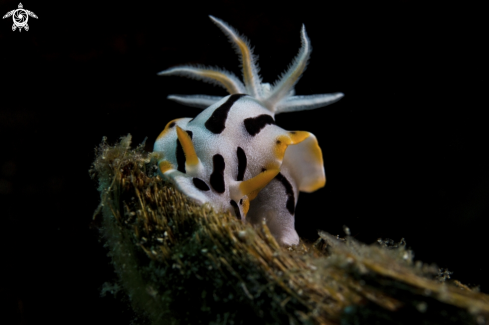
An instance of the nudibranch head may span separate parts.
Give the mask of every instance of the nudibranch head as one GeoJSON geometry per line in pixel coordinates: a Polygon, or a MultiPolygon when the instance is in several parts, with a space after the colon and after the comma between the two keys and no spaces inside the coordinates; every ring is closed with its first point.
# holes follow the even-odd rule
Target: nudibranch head
{"type": "Polygon", "coordinates": [[[328,105],[340,99],[344,95],[340,93],[303,96],[295,96],[293,88],[305,69],[312,49],[303,26],[301,31],[302,47],[292,65],[274,85],[262,83],[254,56],[247,41],[223,21],[210,17],[228,37],[241,57],[244,83],[231,73],[218,69],[187,66],[173,67],[158,74],[163,75],[180,75],[213,83],[223,86],[231,95],[224,97],[200,95],[173,95],[168,98],[183,104],[205,109],[194,118],[181,118],[169,122],[155,141],[154,151],[160,153],[159,173],[189,197],[200,203],[210,203],[215,209],[228,210],[239,218],[256,224],[265,218],[272,233],[280,243],[285,245],[298,244],[299,238],[294,227],[295,208],[299,191],[311,192],[323,187],[326,181],[321,150],[314,135],[304,131],[286,131],[275,124],[274,114],[317,108],[328,105]]]}

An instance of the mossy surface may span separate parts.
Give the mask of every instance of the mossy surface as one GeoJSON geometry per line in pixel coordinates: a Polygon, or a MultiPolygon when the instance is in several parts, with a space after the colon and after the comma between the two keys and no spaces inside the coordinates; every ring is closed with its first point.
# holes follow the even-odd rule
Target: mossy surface
{"type": "Polygon", "coordinates": [[[91,171],[93,177],[98,179],[101,203],[93,218],[100,219],[102,235],[109,249],[116,273],[135,310],[151,324],[299,324],[411,324],[415,322],[422,324],[489,324],[489,297],[454,281],[446,281],[447,273],[433,266],[413,262],[412,253],[405,248],[405,243],[382,242],[366,246],[347,236],[341,239],[320,231],[320,237],[314,245],[301,244],[296,247],[280,247],[271,235],[265,224],[255,227],[242,223],[230,214],[214,211],[208,206],[197,206],[156,175],[156,156],[145,152],[141,147],[130,149],[130,135],[112,147],[104,141],[97,150],[97,156],[91,171]]]}

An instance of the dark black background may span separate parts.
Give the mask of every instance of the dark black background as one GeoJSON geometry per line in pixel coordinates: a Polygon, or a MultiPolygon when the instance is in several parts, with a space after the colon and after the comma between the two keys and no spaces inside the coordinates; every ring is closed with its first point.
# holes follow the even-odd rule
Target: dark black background
{"type": "MultiPolygon", "coordinates": [[[[343,91],[345,97],[336,104],[317,110],[277,115],[277,124],[288,130],[308,130],[316,135],[322,148],[328,180],[325,189],[300,196],[295,225],[302,238],[314,240],[318,229],[343,236],[342,225],[349,226],[354,237],[369,244],[379,238],[405,239],[415,253],[415,258],[454,271],[453,277],[489,293],[489,280],[485,278],[487,253],[487,229],[489,181],[488,143],[484,79],[482,50],[485,41],[481,8],[461,7],[446,2],[428,5],[406,0],[369,4],[298,1],[293,4],[243,1],[188,2],[150,1],[127,3],[111,1],[23,1],[24,8],[35,12],[40,19],[29,18],[30,31],[11,32],[12,18],[0,20],[0,140],[0,213],[1,273],[0,294],[3,324],[106,324],[129,324],[132,315],[123,303],[112,297],[99,298],[101,285],[114,277],[96,230],[89,229],[92,214],[98,203],[96,184],[87,174],[94,156],[94,149],[106,135],[111,143],[130,132],[136,145],[148,136],[147,149],[151,151],[154,140],[171,118],[196,116],[200,110],[182,107],[165,99],[168,94],[202,94],[225,95],[225,90],[199,82],[175,77],[156,77],[156,73],[174,65],[192,63],[223,67],[240,75],[238,60],[226,38],[208,18],[209,13],[224,20],[252,40],[265,82],[273,82],[286,68],[300,48],[300,26],[304,22],[313,47],[310,64],[295,90],[302,95],[343,91]]],[[[0,15],[18,7],[18,1],[0,1],[0,15]]]]}

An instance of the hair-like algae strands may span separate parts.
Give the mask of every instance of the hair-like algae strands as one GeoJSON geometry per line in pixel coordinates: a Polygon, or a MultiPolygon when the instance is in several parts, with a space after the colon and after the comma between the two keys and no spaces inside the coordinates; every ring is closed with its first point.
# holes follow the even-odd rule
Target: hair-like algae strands
{"type": "Polygon", "coordinates": [[[413,261],[413,255],[402,240],[398,245],[386,240],[367,246],[351,238],[347,229],[345,239],[320,232],[318,241],[311,245],[301,244],[296,247],[280,247],[264,224],[258,227],[242,223],[229,213],[217,212],[207,205],[197,206],[156,174],[156,154],[144,152],[142,145],[134,149],[130,148],[131,138],[129,134],[113,146],[107,144],[105,138],[96,151],[96,158],[90,173],[99,183],[101,202],[94,215],[101,223],[100,230],[119,280],[115,287],[122,287],[136,312],[149,324],[286,324],[412,324],[489,324],[489,296],[471,289],[456,281],[446,281],[448,273],[433,266],[413,261]]]}

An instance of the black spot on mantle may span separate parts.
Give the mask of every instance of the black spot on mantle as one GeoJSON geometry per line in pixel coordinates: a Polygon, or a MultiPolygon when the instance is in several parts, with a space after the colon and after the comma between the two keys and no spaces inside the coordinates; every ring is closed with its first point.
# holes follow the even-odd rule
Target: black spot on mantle
{"type": "Polygon", "coordinates": [[[244,175],[247,165],[247,159],[246,155],[244,151],[241,147],[238,147],[237,150],[238,164],[238,168],[237,181],[243,181],[244,175]]]}
{"type": "Polygon", "coordinates": [[[213,171],[210,177],[210,183],[212,187],[216,192],[220,193],[224,193],[225,191],[224,171],[225,167],[225,163],[223,157],[219,154],[217,154],[213,156],[213,171]]]}
{"type": "Polygon", "coordinates": [[[205,123],[205,127],[210,131],[215,134],[219,134],[225,129],[225,125],[229,110],[236,101],[240,98],[247,95],[243,94],[233,94],[227,99],[225,103],[224,103],[216,109],[215,109],[213,113],[205,123]]]}
{"type": "Polygon", "coordinates": [[[260,115],[255,117],[244,119],[244,124],[247,131],[251,136],[254,136],[260,132],[266,125],[271,124],[275,124],[275,122],[272,116],[265,114],[260,115]]]}
{"type": "Polygon", "coordinates": [[[205,191],[211,190],[210,189],[206,183],[201,179],[197,178],[193,178],[193,182],[194,186],[200,190],[205,191]]]}
{"type": "MultiPolygon", "coordinates": [[[[180,142],[178,138],[177,139],[176,153],[177,165],[177,170],[181,172],[186,173],[185,162],[186,161],[183,149],[180,142]]],[[[190,131],[186,131],[192,140],[193,133],[190,131]]]]}
{"type": "Polygon", "coordinates": [[[289,181],[280,173],[279,172],[275,178],[275,179],[281,182],[285,189],[287,197],[286,207],[291,214],[293,215],[295,212],[295,204],[294,193],[291,185],[289,181]]]}

